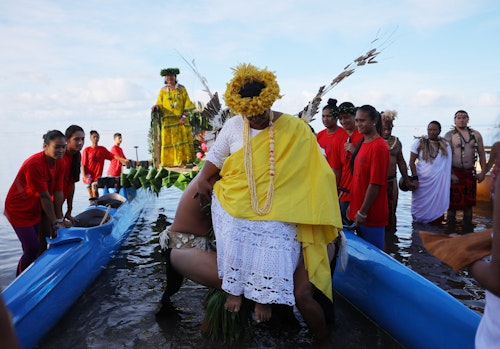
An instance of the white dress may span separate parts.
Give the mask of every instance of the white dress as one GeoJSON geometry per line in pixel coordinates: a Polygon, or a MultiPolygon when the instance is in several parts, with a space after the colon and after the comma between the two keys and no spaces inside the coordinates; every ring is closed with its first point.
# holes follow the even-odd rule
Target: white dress
{"type": "Polygon", "coordinates": [[[450,196],[451,174],[451,164],[452,158],[449,143],[447,146],[447,156],[443,156],[441,149],[431,163],[430,159],[425,162],[422,158],[422,152],[417,150],[421,140],[420,138],[415,140],[411,148],[411,152],[418,155],[418,161],[416,165],[419,187],[412,192],[412,199],[411,210],[413,221],[421,223],[428,223],[433,221],[442,216],[447,210],[449,206],[450,196]]]}
{"type": "MultiPolygon", "coordinates": [[[[296,239],[296,224],[275,221],[256,221],[236,218],[227,213],[222,207],[218,199],[214,193],[212,200],[212,220],[216,238],[218,271],[219,277],[223,280],[222,289],[232,295],[243,295],[248,299],[264,304],[272,303],[294,305],[295,301],[293,293],[293,274],[296,268],[301,248],[300,244],[296,239]]],[[[239,116],[234,116],[225,123],[214,144],[205,158],[220,169],[229,155],[242,148],[243,130],[243,119],[239,116]]],[[[251,138],[261,131],[251,129],[251,138]]]]}
{"type": "Polygon", "coordinates": [[[500,298],[487,290],[486,291],[486,304],[484,313],[476,333],[475,342],[475,349],[485,349],[500,348],[500,298]]]}

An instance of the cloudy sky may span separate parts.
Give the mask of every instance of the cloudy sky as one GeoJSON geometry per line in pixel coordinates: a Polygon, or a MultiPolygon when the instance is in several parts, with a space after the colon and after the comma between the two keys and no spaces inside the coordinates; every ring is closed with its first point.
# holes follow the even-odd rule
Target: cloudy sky
{"type": "Polygon", "coordinates": [[[231,76],[231,67],[248,62],[275,71],[284,97],[275,105],[276,109],[294,114],[303,108],[321,86],[329,83],[352,60],[373,47],[382,51],[375,64],[358,68],[355,73],[329,92],[325,98],[336,98],[341,102],[349,100],[356,105],[371,104],[380,110],[395,109],[399,112],[398,123],[402,125],[423,125],[436,118],[448,127],[457,109],[469,110],[472,126],[480,124],[498,125],[500,118],[500,47],[498,36],[500,32],[500,3],[496,0],[366,0],[330,1],[256,0],[252,1],[224,0],[161,1],[101,0],[72,1],[56,0],[3,0],[0,4],[0,132],[36,131],[57,128],[63,130],[71,123],[81,124],[86,130],[93,128],[148,133],[150,110],[163,83],[159,73],[162,68],[180,67],[179,82],[185,85],[193,100],[207,102],[208,96],[199,80],[183,59],[194,60],[198,69],[208,82],[210,90],[222,94],[231,76]]]}

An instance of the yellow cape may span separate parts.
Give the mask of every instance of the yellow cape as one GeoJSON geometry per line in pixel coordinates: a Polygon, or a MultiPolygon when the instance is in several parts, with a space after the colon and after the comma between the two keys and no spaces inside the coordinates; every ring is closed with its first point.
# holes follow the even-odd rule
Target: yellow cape
{"type": "MultiPolygon", "coordinates": [[[[273,220],[297,224],[297,240],[301,242],[305,265],[310,281],[327,296],[332,300],[332,289],[331,274],[326,245],[338,236],[338,231],[342,226],[335,177],[325,158],[321,153],[315,137],[306,123],[296,117],[284,114],[274,123],[275,133],[275,157],[274,198],[271,211],[267,215],[259,216],[252,210],[242,148],[226,159],[220,173],[222,178],[214,185],[214,191],[222,206],[233,217],[252,220],[273,220]]],[[[265,200],[269,181],[269,136],[266,129],[252,138],[253,166],[260,208],[265,200]]]]}

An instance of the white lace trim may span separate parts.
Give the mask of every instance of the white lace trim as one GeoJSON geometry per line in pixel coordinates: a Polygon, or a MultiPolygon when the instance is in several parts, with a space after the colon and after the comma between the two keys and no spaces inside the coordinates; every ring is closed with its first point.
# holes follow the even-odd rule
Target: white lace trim
{"type": "Polygon", "coordinates": [[[234,295],[243,295],[247,298],[263,304],[275,303],[280,304],[294,305],[295,301],[293,293],[293,275],[297,265],[301,249],[300,244],[296,239],[296,224],[273,221],[256,221],[234,218],[224,211],[215,195],[213,195],[212,206],[212,215],[217,244],[217,256],[219,277],[223,279],[222,288],[227,292],[234,295]]]}

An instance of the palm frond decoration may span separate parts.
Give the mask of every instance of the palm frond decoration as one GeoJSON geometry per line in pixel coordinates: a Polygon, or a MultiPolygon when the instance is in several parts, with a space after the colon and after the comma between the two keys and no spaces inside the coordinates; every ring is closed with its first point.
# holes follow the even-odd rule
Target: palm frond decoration
{"type": "MultiPolygon", "coordinates": [[[[318,112],[319,105],[323,96],[325,95],[346,78],[352,75],[358,68],[366,65],[378,63],[376,58],[391,42],[388,41],[391,37],[393,33],[391,33],[388,39],[381,43],[381,48],[372,48],[365,53],[354,59],[352,62],[345,66],[341,73],[338,74],[328,85],[324,85],[320,87],[317,93],[304,109],[297,114],[301,118],[305,119],[305,121],[309,123],[314,120],[314,117],[318,112]]],[[[376,37],[370,44],[378,43],[380,40],[377,33],[376,37]]]]}

